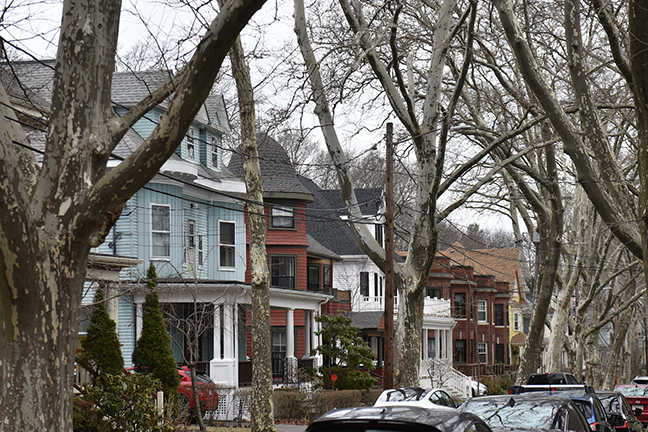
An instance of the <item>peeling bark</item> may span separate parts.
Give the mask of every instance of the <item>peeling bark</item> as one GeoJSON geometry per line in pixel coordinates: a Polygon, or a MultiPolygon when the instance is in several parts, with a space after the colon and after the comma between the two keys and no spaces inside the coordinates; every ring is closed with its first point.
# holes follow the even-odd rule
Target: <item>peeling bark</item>
{"type": "MultiPolygon", "coordinates": [[[[0,287],[0,411],[3,415],[1,430],[72,431],[72,381],[79,313],[90,247],[99,245],[117,220],[127,199],[150,180],[176,148],[209,92],[223,59],[237,35],[255,11],[263,5],[263,0],[230,1],[211,25],[189,64],[159,125],[142,146],[116,168],[106,172],[106,165],[111,151],[126,131],[111,109],[110,92],[121,4],[117,1],[65,1],[55,73],[50,122],[42,168],[36,165],[34,159],[13,143],[23,140],[16,127],[7,123],[13,115],[6,105],[2,106],[0,141],[0,287]]],[[[4,91],[0,91],[0,100],[7,101],[4,91]]]]}

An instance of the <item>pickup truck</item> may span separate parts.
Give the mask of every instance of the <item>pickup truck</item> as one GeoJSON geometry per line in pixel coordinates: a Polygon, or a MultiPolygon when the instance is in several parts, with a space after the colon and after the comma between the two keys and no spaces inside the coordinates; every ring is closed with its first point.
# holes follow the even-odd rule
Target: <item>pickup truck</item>
{"type": "Polygon", "coordinates": [[[510,390],[510,394],[517,394],[536,391],[563,391],[567,390],[572,391],[582,391],[585,393],[593,393],[592,387],[580,382],[571,373],[557,372],[551,373],[539,373],[531,374],[528,379],[526,384],[518,386],[513,386],[510,390]]]}

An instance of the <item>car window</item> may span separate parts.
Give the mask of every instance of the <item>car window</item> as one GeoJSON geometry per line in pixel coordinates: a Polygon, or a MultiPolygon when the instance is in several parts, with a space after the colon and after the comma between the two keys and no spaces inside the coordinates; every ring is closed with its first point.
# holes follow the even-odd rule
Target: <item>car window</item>
{"type": "Polygon", "coordinates": [[[438,391],[441,402],[442,405],[450,407],[455,408],[456,406],[454,402],[450,396],[446,393],[442,391],[438,391]]]}
{"type": "Polygon", "coordinates": [[[625,416],[628,417],[634,416],[634,412],[629,403],[625,398],[626,397],[618,397],[621,401],[622,411],[625,416]]]}
{"type": "Polygon", "coordinates": [[[571,431],[580,432],[590,432],[590,427],[585,420],[576,410],[576,409],[571,406],[567,408],[568,418],[568,425],[567,429],[571,431]]]}
{"type": "Polygon", "coordinates": [[[578,380],[572,375],[568,375],[570,374],[566,375],[567,383],[570,384],[579,384],[578,380]]]}
{"type": "Polygon", "coordinates": [[[444,405],[442,400],[438,391],[434,391],[436,392],[432,392],[429,398],[429,401],[435,404],[442,405],[444,405]]]}
{"type": "Polygon", "coordinates": [[[577,407],[582,413],[586,419],[590,419],[593,415],[592,412],[592,407],[589,401],[576,400],[572,400],[577,407]]]}
{"type": "Polygon", "coordinates": [[[592,401],[593,409],[596,421],[602,421],[606,419],[606,416],[604,408],[601,403],[599,399],[596,397],[594,395],[592,401]]]}
{"type": "Polygon", "coordinates": [[[548,428],[553,424],[558,408],[552,403],[545,403],[545,404],[526,401],[511,404],[501,400],[497,402],[489,401],[477,401],[476,403],[474,398],[464,403],[463,410],[476,414],[480,417],[492,428],[498,427],[548,428]]]}

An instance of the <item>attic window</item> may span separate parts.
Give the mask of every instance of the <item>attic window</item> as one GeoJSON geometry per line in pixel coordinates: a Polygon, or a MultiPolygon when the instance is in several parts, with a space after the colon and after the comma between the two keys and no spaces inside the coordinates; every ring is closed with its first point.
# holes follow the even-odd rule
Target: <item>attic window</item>
{"type": "Polygon", "coordinates": [[[211,164],[212,168],[217,168],[218,166],[218,137],[212,135],[211,140],[211,164]]]}

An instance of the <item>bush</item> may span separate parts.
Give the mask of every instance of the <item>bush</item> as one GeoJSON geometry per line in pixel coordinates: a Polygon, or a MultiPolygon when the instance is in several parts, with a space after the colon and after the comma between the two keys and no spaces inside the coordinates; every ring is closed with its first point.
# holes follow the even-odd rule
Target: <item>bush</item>
{"type": "Polygon", "coordinates": [[[364,405],[363,400],[367,393],[359,390],[320,390],[313,393],[307,393],[295,390],[276,390],[274,393],[274,415],[276,420],[306,420],[310,422],[314,420],[332,408],[340,408],[362,406],[364,405]]]}
{"type": "Polygon", "coordinates": [[[101,384],[92,384],[84,386],[82,399],[75,401],[74,412],[74,430],[81,432],[108,431],[116,430],[128,432],[132,431],[169,432],[171,427],[163,423],[162,418],[158,413],[155,404],[154,395],[159,387],[161,382],[151,375],[133,374],[121,374],[117,375],[103,374],[101,384]]]}
{"type": "Polygon", "coordinates": [[[493,377],[483,377],[481,381],[487,388],[487,394],[490,395],[505,394],[509,394],[509,389],[513,386],[514,382],[513,378],[508,374],[502,374],[504,375],[493,377]]]}

